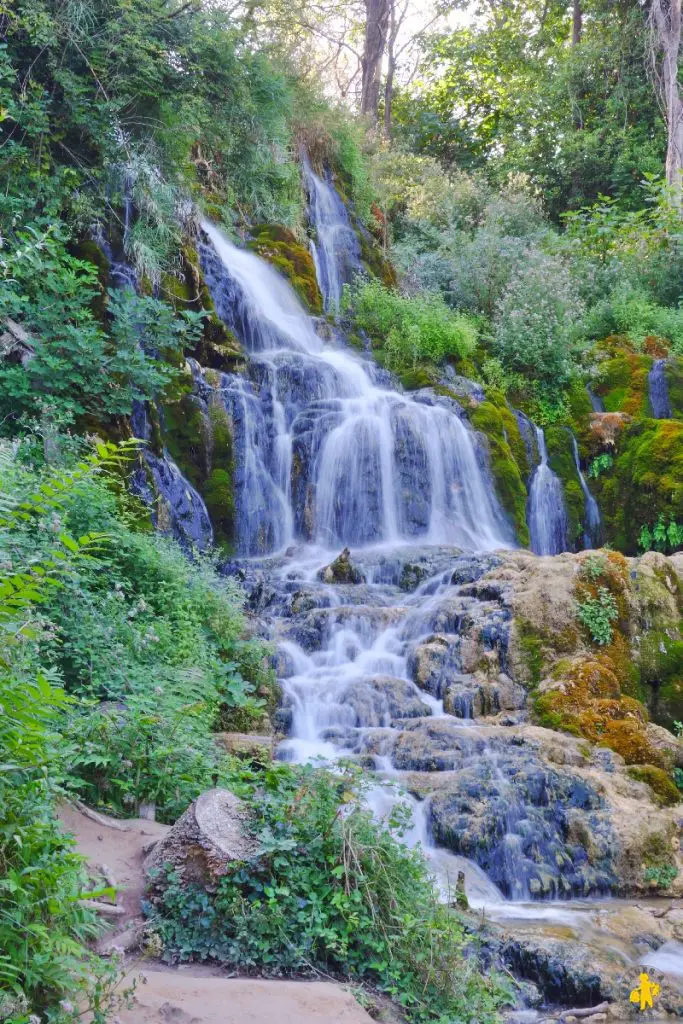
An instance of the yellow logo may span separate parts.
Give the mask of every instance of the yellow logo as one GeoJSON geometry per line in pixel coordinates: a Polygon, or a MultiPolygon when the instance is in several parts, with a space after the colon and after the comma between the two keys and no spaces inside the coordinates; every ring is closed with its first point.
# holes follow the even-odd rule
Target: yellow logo
{"type": "Polygon", "coordinates": [[[639,985],[630,992],[630,1003],[639,1004],[639,1009],[642,1011],[653,1007],[653,1001],[660,995],[660,987],[656,982],[651,982],[647,973],[641,973],[639,976],[639,985]]]}

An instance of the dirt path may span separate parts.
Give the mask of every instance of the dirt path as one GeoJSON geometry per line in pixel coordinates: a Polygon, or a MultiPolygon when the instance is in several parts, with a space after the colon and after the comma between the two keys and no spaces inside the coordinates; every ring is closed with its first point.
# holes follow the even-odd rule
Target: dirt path
{"type": "MultiPolygon", "coordinates": [[[[343,987],[327,982],[283,981],[223,977],[218,969],[192,965],[173,969],[145,961],[144,966],[133,968],[125,979],[124,988],[136,981],[133,1006],[116,1014],[121,1024],[338,1024],[370,1024],[372,1019],[343,987]]],[[[125,912],[114,920],[113,928],[98,945],[103,952],[133,934],[141,918],[140,901],[144,891],[143,862],[146,849],[168,831],[168,826],[140,819],[116,821],[100,815],[98,822],[72,805],[63,805],[58,812],[64,831],[74,835],[78,851],[87,858],[95,874],[111,875],[117,884],[117,903],[125,912]]]]}
{"type": "Polygon", "coordinates": [[[330,982],[274,981],[255,979],[228,979],[204,974],[200,968],[182,969],[171,971],[156,970],[145,967],[129,976],[138,980],[132,1009],[120,1011],[117,1015],[122,1024],[337,1024],[370,1024],[371,1019],[348,992],[330,982]]]}

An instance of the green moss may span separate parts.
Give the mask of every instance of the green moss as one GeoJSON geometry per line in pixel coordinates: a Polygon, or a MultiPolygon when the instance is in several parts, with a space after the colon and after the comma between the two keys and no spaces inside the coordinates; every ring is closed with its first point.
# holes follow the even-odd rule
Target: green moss
{"type": "Polygon", "coordinates": [[[537,635],[529,623],[518,618],[515,624],[516,628],[517,644],[521,652],[532,688],[537,687],[541,681],[544,667],[544,645],[541,637],[537,635]]]}
{"type": "MultiPolygon", "coordinates": [[[[471,421],[474,428],[486,436],[489,444],[491,470],[496,486],[497,493],[504,508],[513,523],[518,541],[525,546],[529,546],[529,535],[526,519],[527,490],[524,482],[528,469],[525,456],[524,465],[525,469],[523,477],[509,442],[509,435],[506,430],[506,423],[515,418],[512,414],[504,416],[501,409],[488,400],[479,404],[471,413],[471,421]]],[[[518,449],[521,442],[521,437],[515,437],[514,443],[518,449]]]]}
{"type": "MultiPolygon", "coordinates": [[[[403,386],[406,390],[410,391],[433,386],[436,375],[436,368],[431,364],[418,364],[418,365],[399,374],[399,378],[403,386]]],[[[378,362],[382,363],[382,359],[378,357],[378,362]]]]}
{"type": "Polygon", "coordinates": [[[576,438],[581,456],[584,457],[589,453],[590,437],[591,433],[590,429],[591,417],[593,412],[590,400],[585,384],[581,381],[577,381],[572,385],[567,394],[567,402],[569,414],[569,425],[576,438]]]}
{"type": "Polygon", "coordinates": [[[674,418],[683,419],[683,357],[679,356],[672,356],[667,363],[665,370],[665,376],[667,381],[671,413],[674,418]]]}
{"type": "Polygon", "coordinates": [[[646,416],[648,412],[648,375],[653,361],[651,357],[623,349],[616,348],[616,354],[601,364],[599,378],[594,391],[602,398],[606,412],[624,412],[634,417],[646,416]]]}
{"type": "Polygon", "coordinates": [[[185,394],[177,401],[163,405],[163,442],[183,473],[204,499],[213,526],[216,543],[228,550],[234,541],[235,521],[233,440],[229,418],[218,396],[209,401],[208,419],[204,417],[200,405],[191,394],[185,394]]]}
{"type": "Polygon", "coordinates": [[[673,806],[681,801],[683,795],[667,773],[666,771],[653,765],[630,766],[628,773],[631,777],[648,785],[652,791],[656,802],[661,806],[673,806]]]}
{"type": "Polygon", "coordinates": [[[606,541],[628,554],[637,554],[639,533],[644,524],[656,522],[659,515],[672,516],[680,521],[683,516],[683,423],[677,420],[642,420],[627,427],[619,437],[614,465],[609,475],[595,480],[595,489],[603,517],[606,541]]]}
{"type": "Polygon", "coordinates": [[[360,245],[362,262],[369,273],[380,280],[388,287],[395,288],[397,283],[397,277],[395,269],[384,253],[381,247],[362,230],[356,227],[356,232],[360,245]]]}
{"type": "Polygon", "coordinates": [[[248,244],[248,248],[257,253],[260,257],[265,259],[287,278],[289,282],[310,311],[315,314],[321,314],[323,310],[323,302],[317,280],[313,258],[308,246],[297,239],[293,232],[280,225],[259,225],[254,228],[252,240],[248,244]]]}
{"type": "Polygon", "coordinates": [[[91,305],[93,313],[100,322],[104,322],[106,314],[107,302],[107,291],[110,281],[110,263],[105,253],[99,245],[91,239],[84,239],[71,247],[72,254],[79,259],[93,264],[97,269],[98,274],[99,292],[92,301],[91,305]]]}

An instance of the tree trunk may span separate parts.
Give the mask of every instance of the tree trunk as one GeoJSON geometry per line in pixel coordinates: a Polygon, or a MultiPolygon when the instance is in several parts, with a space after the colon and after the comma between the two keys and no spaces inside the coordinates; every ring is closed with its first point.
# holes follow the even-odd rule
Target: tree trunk
{"type": "Polygon", "coordinates": [[[389,22],[391,0],[365,0],[366,18],[363,54],[361,64],[362,69],[361,112],[369,116],[373,124],[377,124],[378,116],[382,62],[386,45],[389,22]]]}
{"type": "Polygon", "coordinates": [[[396,16],[395,0],[389,0],[389,24],[387,53],[388,57],[387,70],[384,93],[384,127],[385,135],[388,140],[391,138],[393,94],[396,65],[396,44],[400,23],[396,16]]]}
{"type": "Polygon", "coordinates": [[[681,177],[683,169],[683,107],[678,80],[678,65],[681,41],[681,0],[653,0],[651,11],[651,21],[656,37],[657,47],[661,52],[661,66],[659,78],[661,97],[665,108],[667,125],[667,135],[666,176],[668,184],[675,187],[676,202],[679,206],[683,205],[683,181],[681,177]]]}
{"type": "Polygon", "coordinates": [[[581,0],[574,0],[573,9],[572,40],[572,47],[577,46],[581,41],[582,37],[583,19],[581,3],[581,0]]]}
{"type": "Polygon", "coordinates": [[[250,835],[247,811],[241,800],[228,791],[218,788],[204,792],[188,808],[162,840],[154,846],[144,863],[145,872],[152,878],[152,889],[163,888],[165,881],[164,869],[169,865],[178,872],[183,884],[215,885],[234,862],[253,860],[259,845],[250,835]]]}

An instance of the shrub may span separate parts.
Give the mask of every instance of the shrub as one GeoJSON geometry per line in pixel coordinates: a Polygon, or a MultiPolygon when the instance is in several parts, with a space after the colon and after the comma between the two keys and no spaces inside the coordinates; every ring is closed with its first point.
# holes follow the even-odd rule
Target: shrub
{"type": "Polygon", "coordinates": [[[653,527],[647,524],[642,526],[638,540],[639,548],[644,551],[654,550],[664,553],[673,553],[683,546],[683,524],[679,524],[672,515],[667,518],[662,512],[653,527]]]}
{"type": "Polygon", "coordinates": [[[613,634],[612,624],[618,617],[618,611],[615,598],[605,586],[597,587],[597,597],[587,597],[584,601],[577,603],[577,617],[589,632],[594,643],[600,646],[606,646],[612,642],[613,634]]]}
{"type": "Polygon", "coordinates": [[[377,281],[360,283],[346,293],[345,303],[347,311],[351,311],[357,327],[367,332],[379,347],[384,349],[388,365],[393,369],[409,368],[422,359],[440,363],[448,357],[462,358],[471,353],[476,345],[476,327],[470,319],[449,309],[441,297],[432,292],[415,297],[405,296],[390,290],[377,281]]]}
{"type": "Polygon", "coordinates": [[[499,304],[495,318],[494,352],[507,369],[526,374],[554,391],[568,383],[574,371],[578,354],[578,336],[583,314],[582,302],[574,294],[565,264],[558,258],[536,252],[519,270],[508,286],[499,304]]]}
{"type": "Polygon", "coordinates": [[[212,893],[194,886],[185,887],[175,873],[157,883],[161,891],[150,906],[152,926],[163,940],[166,960],[213,960],[244,969],[256,966],[270,975],[291,971],[338,973],[376,985],[403,1006],[409,1021],[485,1022],[496,1020],[495,1010],[505,998],[505,990],[496,974],[483,975],[472,952],[466,956],[466,936],[457,916],[438,900],[421,851],[406,848],[399,840],[407,824],[406,810],[398,805],[387,827],[377,825],[363,803],[365,784],[357,768],[348,766],[333,774],[319,767],[291,767],[277,763],[261,773],[235,769],[231,789],[248,799],[254,830],[260,842],[260,856],[251,863],[234,865],[212,893]]]}

